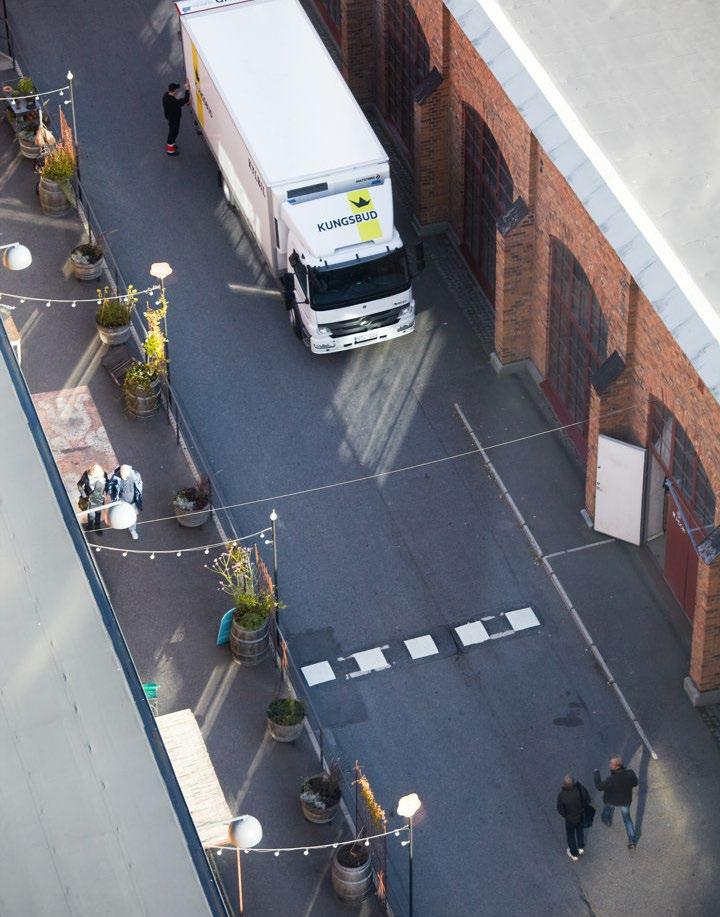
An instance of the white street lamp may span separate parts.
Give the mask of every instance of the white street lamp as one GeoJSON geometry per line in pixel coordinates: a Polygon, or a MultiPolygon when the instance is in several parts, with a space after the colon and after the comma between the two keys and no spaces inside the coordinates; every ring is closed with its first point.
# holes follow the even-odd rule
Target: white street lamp
{"type": "Polygon", "coordinates": [[[15,271],[26,269],[32,262],[32,256],[30,250],[22,244],[16,242],[0,246],[0,251],[4,251],[3,258],[3,264],[7,269],[15,271]]]}
{"type": "Polygon", "coordinates": [[[228,840],[230,845],[236,848],[238,881],[239,913],[244,914],[240,857],[241,849],[246,851],[255,846],[261,841],[263,832],[261,824],[255,816],[243,815],[231,820],[228,826],[228,840]]]}
{"type": "Polygon", "coordinates": [[[165,279],[173,273],[173,270],[167,262],[156,262],[150,265],[149,274],[160,281],[163,304],[165,307],[165,314],[163,318],[165,345],[166,369],[168,418],[170,413],[172,394],[170,378],[169,339],[168,335],[167,320],[167,305],[165,297],[165,279]]]}
{"type": "Polygon", "coordinates": [[[162,285],[165,279],[173,273],[171,266],[166,262],[156,262],[151,265],[150,270],[150,275],[160,280],[162,285]]]}
{"type": "Polygon", "coordinates": [[[398,803],[397,808],[397,814],[407,819],[409,823],[409,839],[407,843],[409,851],[409,917],[413,917],[413,817],[421,807],[421,801],[416,793],[411,793],[401,798],[398,803]]]}
{"type": "Polygon", "coordinates": [[[91,513],[107,510],[110,527],[116,530],[129,529],[137,520],[137,511],[134,505],[122,500],[116,501],[76,512],[76,517],[79,519],[91,513]]]}

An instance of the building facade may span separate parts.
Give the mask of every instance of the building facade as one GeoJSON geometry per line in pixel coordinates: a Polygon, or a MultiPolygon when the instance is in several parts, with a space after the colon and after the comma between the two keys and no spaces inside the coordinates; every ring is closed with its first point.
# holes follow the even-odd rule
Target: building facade
{"type": "Polygon", "coordinates": [[[695,704],[720,700],[720,560],[706,564],[695,550],[720,522],[720,404],[693,352],[665,316],[647,281],[647,266],[631,270],[612,236],[612,214],[606,222],[598,210],[602,194],[582,193],[573,178],[585,163],[567,164],[561,141],[547,136],[553,121],[538,113],[539,127],[531,127],[535,97],[525,88],[528,103],[518,105],[510,89],[528,78],[514,57],[505,83],[502,76],[503,50],[487,19],[471,20],[482,3],[433,0],[314,0],[337,44],[344,75],[361,104],[375,106],[407,158],[414,175],[415,217],[421,231],[447,230],[458,245],[494,311],[495,365],[501,369],[526,360],[561,424],[577,424],[567,431],[586,469],[586,510],[594,518],[600,436],[647,449],[640,541],[651,543],[666,580],[692,625],[692,650],[686,687],[695,704]]]}

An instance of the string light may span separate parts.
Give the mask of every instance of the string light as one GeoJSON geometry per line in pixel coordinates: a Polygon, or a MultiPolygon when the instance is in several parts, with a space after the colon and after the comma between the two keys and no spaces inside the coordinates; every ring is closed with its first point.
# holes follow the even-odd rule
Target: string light
{"type": "Polygon", "coordinates": [[[226,541],[191,547],[184,547],[180,549],[135,549],[114,547],[106,545],[98,545],[88,542],[96,552],[107,551],[121,553],[122,557],[126,557],[130,554],[148,556],[150,560],[154,560],[157,555],[169,556],[173,554],[180,559],[184,554],[201,552],[205,555],[210,554],[210,549],[231,547],[237,543],[259,537],[265,534],[270,529],[266,529],[226,541]]]}
{"type": "Polygon", "coordinates": [[[10,101],[13,108],[18,100],[32,99],[37,102],[40,101],[40,97],[50,96],[54,94],[63,95],[65,90],[69,89],[69,85],[56,89],[31,93],[27,95],[13,97],[10,101]]]}
{"type": "MultiPolygon", "coordinates": [[[[365,838],[355,838],[345,841],[317,845],[283,848],[261,848],[257,847],[247,849],[241,848],[244,854],[271,854],[277,857],[282,853],[302,852],[303,856],[308,856],[310,851],[333,849],[340,847],[352,846],[362,842],[367,848],[372,840],[387,837],[391,835],[399,836],[401,832],[409,832],[409,825],[405,825],[397,829],[393,829],[365,838]]],[[[206,849],[216,850],[218,856],[222,855],[223,850],[228,849],[232,845],[206,845],[206,849]]],[[[403,846],[409,843],[409,841],[401,841],[403,846]]]]}
{"type": "MultiPolygon", "coordinates": [[[[56,298],[38,297],[16,294],[5,292],[0,292],[0,297],[6,297],[17,300],[23,305],[26,301],[40,303],[44,302],[46,307],[50,307],[53,304],[70,304],[73,308],[79,303],[92,303],[97,305],[101,305],[103,301],[96,296],[82,299],[78,298],[56,298]]],[[[127,293],[120,293],[105,297],[106,301],[119,301],[127,304],[127,293]]],[[[148,295],[160,288],[156,284],[143,290],[134,291],[136,296],[148,295]]]]}

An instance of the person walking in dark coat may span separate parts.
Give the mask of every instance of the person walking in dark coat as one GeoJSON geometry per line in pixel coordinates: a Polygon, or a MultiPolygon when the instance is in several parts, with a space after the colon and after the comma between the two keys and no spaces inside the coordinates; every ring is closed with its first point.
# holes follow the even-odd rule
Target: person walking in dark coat
{"type": "Polygon", "coordinates": [[[87,512],[86,517],[86,531],[96,531],[100,537],[101,533],[101,508],[104,502],[108,479],[106,473],[98,463],[85,470],[77,484],[80,495],[78,506],[80,510],[98,508],[97,512],[87,512]]]}
{"type": "Polygon", "coordinates": [[[168,122],[169,127],[166,145],[166,155],[177,155],[178,150],[176,143],[181,120],[182,109],[189,101],[190,96],[188,83],[186,80],[184,93],[177,94],[181,87],[176,83],[170,83],[167,91],[163,96],[163,107],[164,115],[168,122]]]}
{"type": "Polygon", "coordinates": [[[573,861],[577,861],[579,855],[584,854],[585,843],[583,822],[585,809],[591,800],[587,789],[570,775],[566,775],[563,780],[562,788],[557,798],[557,811],[565,820],[566,834],[568,846],[566,853],[573,861]]]}
{"type": "MultiPolygon", "coordinates": [[[[108,492],[112,501],[121,500],[135,506],[138,512],[142,511],[143,505],[143,483],[140,474],[129,465],[124,464],[115,469],[108,482],[108,492]]],[[[127,527],[132,539],[136,541],[139,537],[135,523],[127,527]]]]}
{"type": "Polygon", "coordinates": [[[620,808],[628,838],[628,848],[635,849],[638,838],[630,813],[630,806],[632,802],[632,791],[638,784],[638,778],[633,770],[625,768],[620,757],[615,756],[610,759],[610,776],[604,780],[600,780],[600,772],[596,769],[593,774],[596,788],[603,791],[604,808],[601,817],[604,824],[610,828],[615,807],[620,808]]]}

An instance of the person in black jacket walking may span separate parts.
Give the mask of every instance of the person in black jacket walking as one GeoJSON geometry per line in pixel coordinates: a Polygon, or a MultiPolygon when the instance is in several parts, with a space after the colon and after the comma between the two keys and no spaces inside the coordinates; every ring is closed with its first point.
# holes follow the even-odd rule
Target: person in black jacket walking
{"type": "Polygon", "coordinates": [[[577,861],[579,855],[583,855],[585,845],[583,824],[585,808],[591,802],[587,789],[570,775],[566,775],[563,780],[562,788],[557,798],[557,811],[565,820],[566,834],[568,845],[567,854],[573,861],[577,861]]]}
{"type": "Polygon", "coordinates": [[[163,96],[163,107],[164,115],[168,122],[169,127],[166,145],[166,155],[177,155],[177,149],[176,140],[178,135],[183,107],[188,103],[190,96],[188,83],[186,80],[184,94],[178,95],[181,86],[174,82],[169,84],[167,92],[163,96]]]}
{"type": "Polygon", "coordinates": [[[600,772],[596,769],[593,774],[596,788],[603,791],[604,808],[601,817],[604,824],[610,828],[615,807],[619,807],[621,811],[628,838],[628,848],[635,849],[638,839],[630,813],[630,806],[632,802],[632,791],[638,784],[638,778],[633,770],[625,768],[620,757],[616,756],[610,759],[610,776],[604,780],[600,780],[600,772]]]}

